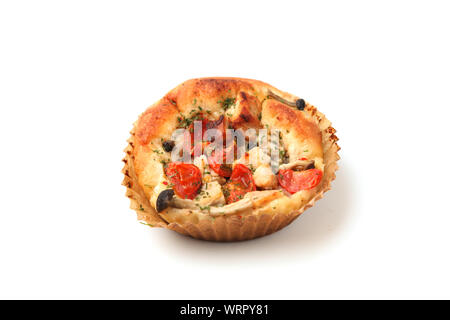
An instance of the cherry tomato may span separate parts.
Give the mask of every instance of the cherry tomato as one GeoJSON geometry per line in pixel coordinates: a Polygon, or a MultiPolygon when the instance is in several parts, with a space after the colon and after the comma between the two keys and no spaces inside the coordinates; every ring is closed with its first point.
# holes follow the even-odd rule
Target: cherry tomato
{"type": "Polygon", "coordinates": [[[222,116],[216,121],[205,119],[203,118],[203,114],[199,113],[197,121],[201,121],[202,130],[201,131],[201,136],[194,136],[194,122],[190,124],[187,130],[186,134],[190,136],[191,144],[192,148],[191,151],[191,155],[194,155],[194,152],[202,147],[202,151],[211,142],[204,142],[203,140],[205,137],[205,132],[209,129],[214,129],[218,130],[222,135],[222,140],[225,140],[227,124],[226,126],[226,119],[222,116]]]}
{"type": "Polygon", "coordinates": [[[227,164],[226,161],[227,155],[229,155],[230,159],[234,159],[235,146],[233,145],[225,149],[217,149],[211,152],[211,154],[208,158],[208,163],[211,169],[219,175],[225,177],[230,177],[232,173],[232,169],[231,164],[227,164]]]}
{"type": "Polygon", "coordinates": [[[202,185],[202,177],[199,168],[194,165],[180,162],[174,162],[167,165],[165,173],[169,180],[173,185],[173,189],[178,196],[184,199],[194,199],[202,185]]]}
{"type": "Polygon", "coordinates": [[[246,193],[256,190],[256,186],[253,178],[251,170],[242,164],[236,164],[232,172],[229,182],[224,186],[225,190],[226,199],[227,203],[235,202],[243,198],[246,193]]]}
{"type": "Polygon", "coordinates": [[[321,180],[323,174],[321,170],[317,169],[311,169],[303,171],[297,172],[290,169],[285,170],[280,170],[278,176],[278,180],[281,186],[287,191],[292,194],[293,194],[301,190],[308,190],[313,188],[319,184],[321,180]]]}

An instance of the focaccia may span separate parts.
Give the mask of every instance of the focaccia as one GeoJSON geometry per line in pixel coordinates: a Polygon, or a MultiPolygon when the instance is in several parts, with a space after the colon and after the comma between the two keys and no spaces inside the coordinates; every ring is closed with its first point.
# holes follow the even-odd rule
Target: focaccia
{"type": "MultiPolygon", "coordinates": [[[[186,81],[172,90],[145,111],[134,125],[126,152],[124,172],[124,184],[127,188],[127,195],[131,200],[131,207],[138,213],[138,219],[151,226],[163,227],[200,239],[222,241],[245,240],[269,234],[282,228],[291,222],[323,195],[329,189],[337,168],[338,152],[337,138],[330,122],[313,106],[296,96],[279,90],[261,81],[237,78],[201,78],[186,81]],[[172,161],[172,150],[178,141],[174,141],[174,131],[184,128],[191,132],[195,121],[200,122],[204,129],[213,128],[241,130],[247,132],[258,132],[277,133],[279,150],[278,167],[274,171],[273,162],[263,162],[256,154],[261,154],[263,146],[256,146],[247,150],[231,164],[216,164],[227,151],[212,150],[206,151],[211,142],[203,140],[192,147],[193,153],[196,146],[200,148],[200,154],[192,156],[189,164],[172,161]]],[[[237,154],[234,146],[229,152],[237,154]]]]}

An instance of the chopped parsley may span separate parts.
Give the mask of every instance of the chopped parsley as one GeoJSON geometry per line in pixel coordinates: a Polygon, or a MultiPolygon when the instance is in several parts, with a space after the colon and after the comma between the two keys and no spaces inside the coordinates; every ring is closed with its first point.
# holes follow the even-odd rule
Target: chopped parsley
{"type": "Polygon", "coordinates": [[[227,99],[219,100],[218,102],[224,110],[226,110],[230,108],[231,106],[235,105],[236,101],[236,98],[225,98],[227,99]]]}
{"type": "Polygon", "coordinates": [[[177,117],[178,125],[179,128],[186,128],[190,126],[194,121],[203,119],[202,113],[196,110],[191,110],[189,114],[190,116],[191,117],[186,117],[181,113],[180,112],[180,116],[177,117]]]}
{"type": "Polygon", "coordinates": [[[168,164],[167,160],[166,160],[162,159],[164,160],[160,160],[160,162],[163,166],[165,168],[168,164]]]}
{"type": "Polygon", "coordinates": [[[205,210],[210,211],[211,207],[208,205],[203,207],[199,205],[197,205],[200,209],[201,210],[205,210]]]}

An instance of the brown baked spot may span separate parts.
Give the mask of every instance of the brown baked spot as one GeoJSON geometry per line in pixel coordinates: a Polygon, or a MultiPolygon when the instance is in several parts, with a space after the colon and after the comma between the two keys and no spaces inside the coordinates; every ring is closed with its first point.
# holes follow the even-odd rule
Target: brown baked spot
{"type": "Polygon", "coordinates": [[[321,133],[319,129],[315,123],[307,118],[303,112],[290,107],[280,102],[271,99],[266,101],[266,105],[265,108],[267,108],[268,116],[277,121],[280,128],[290,128],[291,130],[295,130],[298,137],[303,140],[306,139],[313,141],[318,145],[321,145],[321,133]]]}
{"type": "Polygon", "coordinates": [[[244,130],[251,128],[258,128],[262,127],[259,119],[259,115],[261,111],[261,107],[260,103],[256,97],[249,95],[241,90],[238,95],[236,103],[236,108],[233,115],[230,120],[233,128],[238,129],[242,128],[244,130]]]}
{"type": "Polygon", "coordinates": [[[137,125],[136,131],[136,135],[138,142],[142,145],[148,144],[151,139],[160,135],[161,134],[161,130],[165,125],[169,118],[170,119],[176,114],[178,114],[178,110],[176,108],[166,97],[161,100],[156,104],[145,111],[140,118],[137,125]]]}

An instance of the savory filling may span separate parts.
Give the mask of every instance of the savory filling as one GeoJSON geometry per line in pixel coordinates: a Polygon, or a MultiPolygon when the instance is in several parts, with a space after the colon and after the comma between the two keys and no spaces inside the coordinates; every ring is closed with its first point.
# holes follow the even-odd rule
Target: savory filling
{"type": "MultiPolygon", "coordinates": [[[[179,115],[178,120],[178,128],[187,129],[182,139],[191,142],[190,158],[192,163],[187,163],[179,161],[163,163],[165,176],[162,182],[164,190],[159,193],[157,203],[157,211],[161,211],[170,206],[181,208],[207,210],[211,214],[222,213],[226,210],[233,210],[237,207],[251,207],[251,202],[244,198],[246,194],[256,191],[278,190],[287,195],[294,194],[303,190],[309,190],[317,186],[322,178],[322,170],[315,168],[314,160],[305,158],[291,159],[287,153],[280,133],[279,154],[276,172],[270,161],[262,161],[261,156],[264,152],[259,145],[249,149],[249,137],[246,137],[244,154],[238,158],[238,153],[237,143],[226,135],[226,128],[236,129],[229,119],[232,115],[221,116],[217,119],[208,119],[201,108],[193,110],[189,116],[179,115]],[[214,139],[207,141],[194,139],[194,125],[196,121],[201,123],[202,138],[206,130],[215,129],[222,133],[224,138],[221,148],[214,144],[214,139]],[[227,163],[227,159],[237,159],[231,163],[227,163]]],[[[176,141],[167,140],[162,142],[163,150],[168,153],[173,152],[176,141]]],[[[234,102],[230,100],[225,100],[220,102],[228,109],[234,102]]]]}

